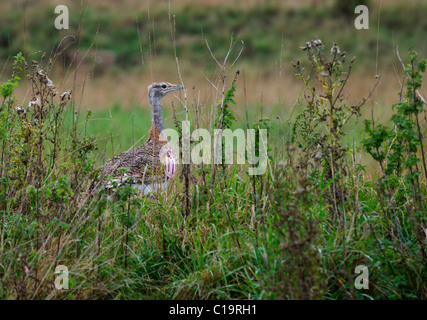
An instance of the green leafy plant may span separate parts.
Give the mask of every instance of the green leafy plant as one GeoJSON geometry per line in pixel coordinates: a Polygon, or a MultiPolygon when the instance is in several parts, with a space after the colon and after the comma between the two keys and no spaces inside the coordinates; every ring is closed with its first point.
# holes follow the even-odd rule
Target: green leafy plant
{"type": "Polygon", "coordinates": [[[304,96],[305,102],[302,110],[297,117],[292,129],[292,140],[303,150],[306,155],[301,162],[300,167],[305,170],[310,166],[315,169],[310,173],[313,177],[321,175],[320,168],[323,167],[323,178],[331,181],[328,191],[330,200],[333,220],[343,216],[346,195],[340,177],[346,175],[347,155],[348,148],[343,144],[342,138],[345,134],[344,127],[351,119],[360,115],[360,110],[368,98],[363,99],[360,104],[353,106],[347,103],[343,94],[345,86],[347,85],[354,60],[354,58],[347,64],[346,59],[346,52],[341,52],[337,44],[333,44],[329,54],[323,55],[324,46],[321,40],[317,39],[307,43],[302,49],[307,52],[312,74],[308,72],[301,62],[292,63],[297,71],[296,77],[304,82],[306,90],[304,96]],[[322,167],[315,164],[320,163],[322,167]]]}
{"type": "Polygon", "coordinates": [[[418,92],[422,85],[422,74],[426,70],[426,59],[418,59],[417,52],[411,51],[409,55],[409,63],[405,69],[405,95],[401,92],[399,102],[393,105],[394,113],[391,117],[392,129],[382,124],[375,124],[373,120],[365,120],[365,129],[366,137],[362,142],[365,149],[380,165],[383,175],[380,181],[381,188],[387,195],[392,207],[394,225],[401,243],[404,241],[400,225],[410,221],[398,221],[398,209],[410,212],[418,223],[412,226],[417,232],[417,237],[420,242],[423,259],[427,258],[425,252],[422,232],[426,225],[424,213],[426,209],[426,203],[422,199],[420,180],[421,175],[427,176],[423,139],[419,118],[420,113],[424,111],[424,102],[418,92]]]}

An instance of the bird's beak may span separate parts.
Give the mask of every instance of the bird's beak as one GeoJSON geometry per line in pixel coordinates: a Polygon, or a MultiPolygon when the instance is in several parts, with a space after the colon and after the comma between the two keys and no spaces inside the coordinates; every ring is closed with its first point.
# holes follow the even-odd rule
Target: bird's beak
{"type": "Polygon", "coordinates": [[[170,85],[166,92],[164,93],[166,94],[176,91],[183,89],[185,87],[182,85],[170,85]]]}

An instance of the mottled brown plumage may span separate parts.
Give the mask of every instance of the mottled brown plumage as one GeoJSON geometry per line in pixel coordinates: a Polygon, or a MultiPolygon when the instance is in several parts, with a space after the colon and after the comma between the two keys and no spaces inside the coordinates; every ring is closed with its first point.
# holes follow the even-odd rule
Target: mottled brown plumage
{"type": "MultiPolygon", "coordinates": [[[[169,93],[183,88],[183,86],[164,82],[155,82],[148,87],[148,93],[152,114],[152,124],[148,140],[142,145],[128,150],[112,158],[106,162],[101,171],[101,177],[108,175],[112,176],[118,184],[127,183],[147,185],[156,182],[167,180],[165,174],[165,170],[160,160],[160,151],[168,142],[166,138],[161,133],[164,129],[161,99],[169,93]],[[119,168],[128,168],[124,172],[119,168]]],[[[109,183],[103,187],[111,188],[113,184],[109,183]]],[[[163,156],[170,156],[168,153],[163,156]]]]}
{"type": "Polygon", "coordinates": [[[162,171],[159,155],[162,147],[167,144],[167,140],[163,140],[159,139],[160,133],[156,128],[152,128],[148,141],[138,147],[132,148],[108,160],[101,171],[101,175],[111,175],[117,178],[121,177],[125,174],[119,170],[121,168],[129,168],[125,173],[130,176],[142,181],[149,182],[153,176],[157,176],[161,175],[162,171]]]}

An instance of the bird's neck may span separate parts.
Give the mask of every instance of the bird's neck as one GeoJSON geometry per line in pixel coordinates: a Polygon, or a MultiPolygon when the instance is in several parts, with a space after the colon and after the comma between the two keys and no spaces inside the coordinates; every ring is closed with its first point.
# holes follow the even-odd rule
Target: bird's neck
{"type": "Polygon", "coordinates": [[[162,109],[161,98],[157,91],[155,92],[150,95],[149,96],[149,101],[151,106],[152,116],[152,124],[150,133],[150,137],[155,138],[159,138],[160,134],[164,129],[163,114],[162,109]]]}

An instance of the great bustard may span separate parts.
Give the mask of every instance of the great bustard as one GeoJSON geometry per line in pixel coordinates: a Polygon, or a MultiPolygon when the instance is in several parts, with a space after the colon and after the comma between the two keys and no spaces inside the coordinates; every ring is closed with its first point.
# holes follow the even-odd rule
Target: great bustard
{"type": "Polygon", "coordinates": [[[164,127],[162,107],[161,101],[163,97],[172,92],[183,89],[183,86],[166,82],[154,82],[148,88],[148,94],[152,115],[152,122],[148,140],[144,144],[128,150],[108,160],[103,167],[101,172],[101,176],[109,175],[114,178],[103,185],[104,188],[111,189],[115,184],[119,186],[125,183],[129,183],[142,194],[149,194],[156,190],[165,190],[169,179],[172,178],[176,170],[178,161],[171,148],[165,146],[168,144],[167,137],[162,134],[164,127]],[[164,164],[162,164],[160,152],[165,145],[164,154],[165,159],[164,164]],[[125,170],[119,168],[129,168],[125,170]]]}

